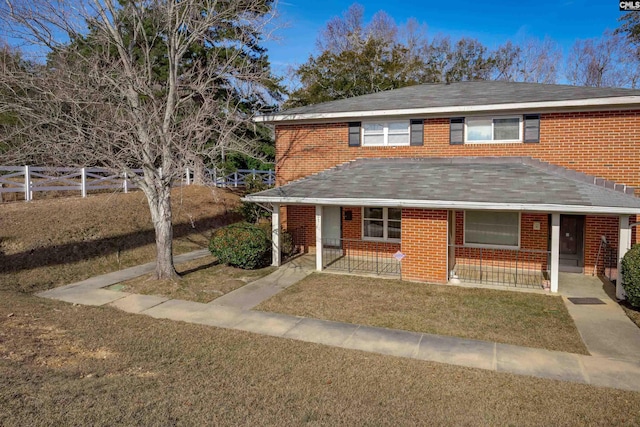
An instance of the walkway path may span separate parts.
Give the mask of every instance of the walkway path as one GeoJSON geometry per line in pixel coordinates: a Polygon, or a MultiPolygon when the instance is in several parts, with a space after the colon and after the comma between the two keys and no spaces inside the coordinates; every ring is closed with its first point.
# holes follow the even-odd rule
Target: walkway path
{"type": "Polygon", "coordinates": [[[255,297],[245,290],[228,297],[224,303],[207,304],[178,300],[170,300],[165,297],[130,294],[101,288],[113,284],[115,273],[43,292],[39,296],[88,305],[110,305],[128,312],[145,314],[157,318],[177,320],[238,330],[279,337],[389,355],[538,377],[555,379],[630,390],[640,391],[640,363],[636,361],[611,359],[598,356],[589,356],[444,336],[373,327],[272,313],[254,311],[249,309],[278,290],[290,286],[295,278],[306,276],[311,270],[302,258],[297,265],[288,265],[260,280],[261,284],[251,287],[257,292],[255,297]]]}
{"type": "Polygon", "coordinates": [[[580,274],[561,274],[560,281],[560,289],[564,301],[590,354],[596,356],[631,361],[640,361],[640,329],[628,317],[615,299],[615,288],[609,283],[605,283],[596,277],[580,274]],[[576,304],[570,301],[570,297],[586,297],[597,298],[605,304],[576,304]]]}

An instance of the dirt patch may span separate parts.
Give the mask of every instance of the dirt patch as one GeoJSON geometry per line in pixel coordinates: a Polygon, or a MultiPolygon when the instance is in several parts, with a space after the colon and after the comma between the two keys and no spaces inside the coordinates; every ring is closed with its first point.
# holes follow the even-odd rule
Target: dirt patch
{"type": "Polygon", "coordinates": [[[484,289],[476,289],[362,277],[314,273],[300,282],[259,305],[258,310],[273,311],[287,314],[397,329],[445,335],[584,354],[588,354],[573,321],[560,297],[515,292],[484,289]]]}
{"type": "Polygon", "coordinates": [[[622,300],[621,305],[621,306],[625,312],[628,317],[639,327],[640,327],[640,308],[631,306],[628,302],[622,300]]]}
{"type": "Polygon", "coordinates": [[[117,284],[113,289],[134,293],[152,295],[160,295],[175,299],[179,299],[207,303],[234,290],[275,271],[275,267],[268,267],[256,270],[246,270],[218,264],[213,256],[208,256],[193,261],[178,265],[177,270],[181,275],[181,279],[176,281],[168,280],[154,280],[151,274],[117,284]]]}
{"type": "MultiPolygon", "coordinates": [[[[127,194],[119,193],[93,195],[87,198],[64,198],[0,204],[0,289],[28,292],[39,291],[104,273],[152,261],[155,256],[154,233],[146,200],[141,192],[127,194]]],[[[172,195],[174,222],[174,252],[178,254],[207,247],[212,230],[239,219],[234,210],[239,202],[239,196],[221,189],[196,186],[174,188],[172,195]]]]}

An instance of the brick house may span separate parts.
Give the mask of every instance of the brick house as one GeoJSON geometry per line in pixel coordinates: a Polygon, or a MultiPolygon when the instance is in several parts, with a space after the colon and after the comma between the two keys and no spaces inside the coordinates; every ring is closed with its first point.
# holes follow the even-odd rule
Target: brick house
{"type": "MultiPolygon", "coordinates": [[[[316,253],[317,270],[337,268],[356,272],[401,274],[404,279],[440,283],[463,281],[511,286],[542,287],[558,292],[558,271],[614,274],[621,257],[637,238],[634,226],[640,207],[640,139],[640,90],[503,82],[466,82],[446,84],[420,85],[283,111],[257,118],[275,127],[277,188],[247,196],[245,200],[273,205],[274,248],[279,248],[280,229],[288,230],[303,250],[316,253]]],[[[273,264],[280,264],[280,250],[273,250],[273,264]]]]}

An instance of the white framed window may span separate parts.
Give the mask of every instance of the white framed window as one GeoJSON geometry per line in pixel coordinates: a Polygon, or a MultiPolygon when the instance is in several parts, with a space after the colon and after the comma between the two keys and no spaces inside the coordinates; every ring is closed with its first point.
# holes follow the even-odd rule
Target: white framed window
{"type": "Polygon", "coordinates": [[[410,143],[410,123],[407,119],[403,121],[367,122],[362,122],[362,146],[408,146],[410,143]]]}
{"type": "Polygon", "coordinates": [[[512,249],[518,249],[520,240],[520,212],[472,211],[465,211],[464,222],[464,242],[465,246],[512,249]]]}
{"type": "Polygon", "coordinates": [[[464,141],[468,143],[517,142],[522,142],[523,126],[523,120],[522,116],[499,116],[497,117],[467,117],[465,121],[465,137],[464,141]]]}
{"type": "Polygon", "coordinates": [[[371,240],[397,242],[401,242],[401,208],[373,207],[362,207],[362,232],[363,240],[371,240]]]}

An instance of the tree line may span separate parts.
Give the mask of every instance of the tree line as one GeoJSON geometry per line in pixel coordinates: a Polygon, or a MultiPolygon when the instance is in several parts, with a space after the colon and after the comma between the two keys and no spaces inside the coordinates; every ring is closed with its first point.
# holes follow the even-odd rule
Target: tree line
{"type": "Polygon", "coordinates": [[[623,15],[620,27],[614,31],[605,31],[601,37],[576,41],[565,56],[557,42],[549,38],[530,38],[518,43],[508,41],[494,49],[489,49],[476,39],[464,37],[456,41],[443,34],[428,39],[425,29],[414,18],[399,27],[385,11],[377,12],[368,23],[364,22],[364,8],[355,3],[344,14],[329,21],[317,38],[317,53],[293,71],[294,79],[299,83],[290,93],[284,108],[289,108],[424,83],[439,83],[472,80],[495,80],[554,84],[564,82],[579,86],[610,87],[640,87],[640,56],[637,12],[623,15]]]}

